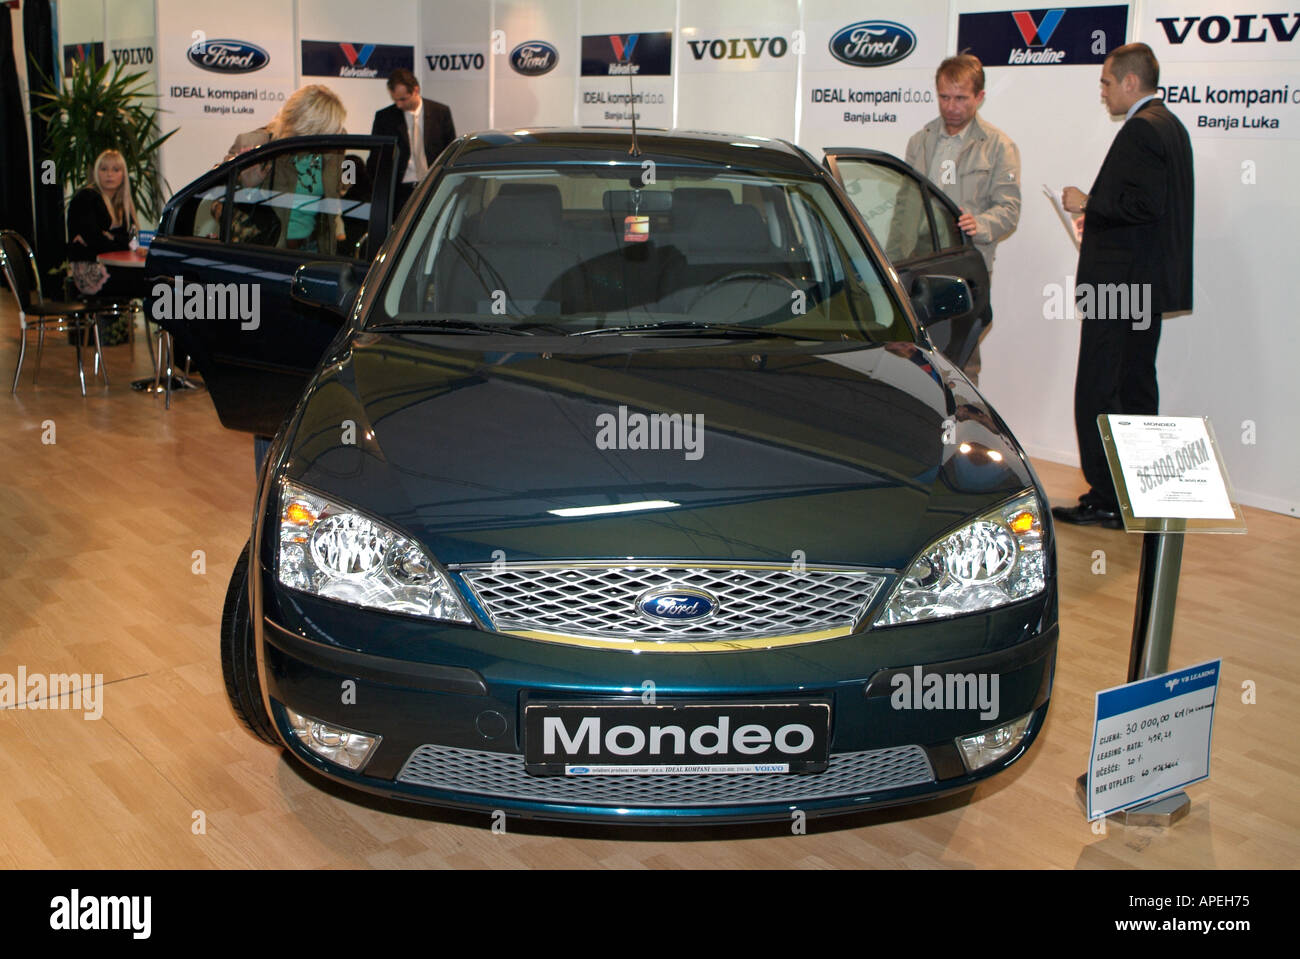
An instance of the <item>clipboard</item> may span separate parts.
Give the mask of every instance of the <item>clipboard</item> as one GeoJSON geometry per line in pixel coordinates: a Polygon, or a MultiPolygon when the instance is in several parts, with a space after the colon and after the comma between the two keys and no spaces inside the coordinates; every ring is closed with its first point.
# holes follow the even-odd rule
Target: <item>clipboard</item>
{"type": "Polygon", "coordinates": [[[1076,249],[1080,248],[1081,242],[1079,232],[1076,228],[1073,216],[1063,207],[1060,191],[1054,191],[1043,183],[1043,192],[1052,204],[1076,249]]]}

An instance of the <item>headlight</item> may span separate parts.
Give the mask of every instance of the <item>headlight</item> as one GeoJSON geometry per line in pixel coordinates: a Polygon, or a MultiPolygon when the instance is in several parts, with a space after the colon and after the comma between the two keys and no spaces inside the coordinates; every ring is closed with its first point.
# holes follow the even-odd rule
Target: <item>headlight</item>
{"type": "Polygon", "coordinates": [[[935,542],[923,550],[894,589],[889,600],[874,625],[879,626],[955,616],[1008,604],[1037,594],[1046,587],[1040,508],[1037,496],[1031,492],[1022,495],[935,542]]]}
{"type": "Polygon", "coordinates": [[[472,621],[448,580],[419,545],[374,520],[285,481],[280,493],[280,541],[276,577],[285,586],[355,605],[464,623],[472,621]]]}

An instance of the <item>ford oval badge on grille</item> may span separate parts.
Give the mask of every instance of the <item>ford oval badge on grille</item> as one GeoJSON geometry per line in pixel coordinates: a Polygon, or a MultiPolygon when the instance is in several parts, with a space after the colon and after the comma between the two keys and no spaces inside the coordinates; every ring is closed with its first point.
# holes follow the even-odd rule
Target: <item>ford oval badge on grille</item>
{"type": "Polygon", "coordinates": [[[639,612],[649,619],[659,621],[687,621],[704,619],[716,612],[719,604],[717,598],[705,590],[693,588],[658,587],[642,594],[636,601],[639,612]]]}

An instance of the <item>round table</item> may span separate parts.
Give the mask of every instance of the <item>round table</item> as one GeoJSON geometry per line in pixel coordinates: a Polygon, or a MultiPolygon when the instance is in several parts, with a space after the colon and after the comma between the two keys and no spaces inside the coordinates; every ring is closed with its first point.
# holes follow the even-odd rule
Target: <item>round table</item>
{"type": "Polygon", "coordinates": [[[146,261],[146,250],[142,249],[135,250],[113,251],[100,254],[96,257],[98,262],[110,268],[120,268],[143,269],[146,261]]]}

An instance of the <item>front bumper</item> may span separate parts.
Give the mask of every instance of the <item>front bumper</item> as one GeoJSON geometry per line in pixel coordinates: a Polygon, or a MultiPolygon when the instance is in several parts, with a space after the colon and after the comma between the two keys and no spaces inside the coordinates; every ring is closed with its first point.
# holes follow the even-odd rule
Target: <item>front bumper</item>
{"type": "Polygon", "coordinates": [[[263,570],[264,621],[260,624],[261,674],[276,729],[294,756],[331,779],[380,795],[476,811],[547,819],[681,824],[784,819],[796,808],[814,817],[918,801],[966,789],[1022,757],[1044,724],[1058,643],[1054,586],[1042,597],[986,614],[869,632],[788,649],[682,655],[577,649],[460,627],[374,613],[279,590],[263,570]],[[660,703],[677,700],[740,703],[779,696],[828,698],[832,703],[829,768],[821,773],[664,776],[538,777],[524,771],[521,715],[525,701],[637,701],[650,682],[660,703]],[[997,715],[975,708],[929,708],[897,696],[895,678],[919,665],[925,673],[997,676],[997,715]],[[364,769],[355,773],[315,756],[291,733],[284,706],[321,721],[383,737],[364,769]],[[955,740],[1030,715],[1025,737],[1008,755],[972,773],[963,762],[955,740]]]}

